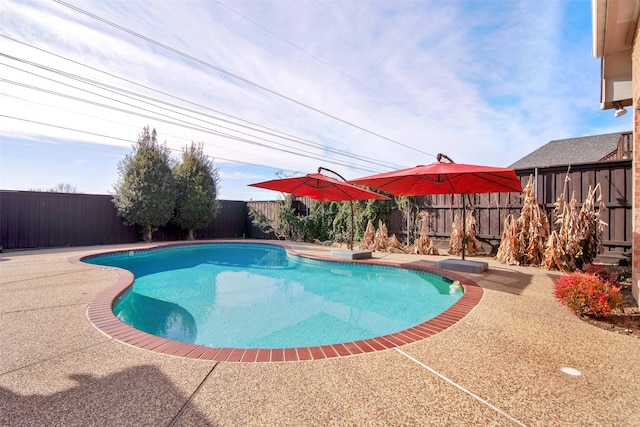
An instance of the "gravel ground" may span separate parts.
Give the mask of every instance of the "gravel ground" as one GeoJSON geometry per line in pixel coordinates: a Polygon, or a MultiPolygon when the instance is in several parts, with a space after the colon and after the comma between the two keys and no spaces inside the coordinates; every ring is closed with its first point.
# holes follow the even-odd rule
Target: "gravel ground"
{"type": "MultiPolygon", "coordinates": [[[[117,274],[94,265],[78,265],[68,261],[79,256],[119,249],[142,248],[143,244],[1,253],[0,263],[0,425],[15,426],[65,425],[172,426],[356,425],[537,426],[640,426],[640,381],[640,346],[636,337],[613,333],[580,320],[553,298],[552,286],[557,274],[540,269],[507,267],[489,260],[489,272],[468,276],[485,290],[481,301],[469,314],[449,328],[423,340],[394,349],[317,361],[270,363],[238,363],[202,361],[164,355],[126,345],[99,332],[85,316],[88,305],[118,281],[117,274]]],[[[442,257],[373,254],[377,261],[435,266],[442,257]]],[[[294,250],[318,256],[328,256],[330,248],[291,243],[294,250]]]]}

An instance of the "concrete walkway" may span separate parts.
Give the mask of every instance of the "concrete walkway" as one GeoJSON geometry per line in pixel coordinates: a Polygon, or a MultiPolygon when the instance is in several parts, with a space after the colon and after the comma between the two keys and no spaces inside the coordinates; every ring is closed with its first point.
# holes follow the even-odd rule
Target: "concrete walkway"
{"type": "MultiPolygon", "coordinates": [[[[95,265],[75,265],[68,260],[81,255],[145,246],[143,244],[0,253],[0,426],[63,426],[250,426],[360,425],[597,426],[640,426],[640,339],[606,331],[583,322],[558,303],[552,295],[552,283],[557,274],[542,269],[510,267],[489,260],[489,272],[469,276],[484,288],[484,296],[476,308],[452,327],[416,343],[373,353],[315,361],[272,363],[237,363],[202,361],[164,355],[137,348],[109,338],[93,327],[86,317],[87,306],[101,293],[118,282],[116,273],[95,265]],[[578,377],[563,372],[561,368],[572,368],[582,373],[578,377]]],[[[434,266],[443,258],[374,253],[374,258],[434,266]]],[[[291,245],[298,251],[327,256],[330,248],[295,243],[291,245]]]]}

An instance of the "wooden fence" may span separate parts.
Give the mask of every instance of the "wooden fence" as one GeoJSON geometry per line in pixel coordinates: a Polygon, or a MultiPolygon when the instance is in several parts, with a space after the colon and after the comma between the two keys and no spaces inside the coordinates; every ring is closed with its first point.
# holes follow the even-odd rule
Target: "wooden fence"
{"type": "MultiPolygon", "coordinates": [[[[108,195],[99,195],[6,191],[0,191],[0,245],[5,249],[98,245],[138,242],[142,238],[136,226],[124,225],[108,195]]],[[[568,172],[567,166],[533,169],[516,170],[524,186],[530,175],[537,176],[537,199],[548,214],[552,212],[557,196],[564,191],[568,200],[573,192],[581,203],[590,186],[600,184],[603,202],[607,208],[601,217],[608,225],[605,229],[604,244],[606,250],[624,252],[631,248],[632,235],[631,218],[631,160],[621,160],[590,164],[572,165],[568,172]]],[[[268,217],[274,217],[276,201],[221,201],[222,207],[220,213],[207,228],[196,231],[196,239],[226,238],[275,238],[272,234],[264,233],[252,224],[249,212],[251,208],[260,210],[268,217]]],[[[495,249],[500,240],[504,219],[509,214],[519,215],[522,207],[520,194],[514,193],[493,194],[471,195],[479,239],[495,249]]],[[[452,215],[460,211],[461,201],[460,196],[437,195],[416,198],[419,208],[428,212],[429,237],[444,241],[451,235],[452,215]]],[[[400,211],[394,209],[387,223],[388,230],[402,241],[406,236],[406,219],[400,211]]],[[[154,232],[154,240],[160,241],[181,240],[186,238],[186,232],[173,225],[169,225],[154,232]]],[[[305,215],[310,204],[309,200],[298,200],[293,207],[299,215],[305,215]]]]}
{"type": "Polygon", "coordinates": [[[0,191],[0,245],[5,249],[95,245],[137,242],[141,239],[136,227],[122,225],[122,219],[118,217],[110,196],[35,192],[0,191]]]}
{"type": "MultiPolygon", "coordinates": [[[[271,200],[269,201],[251,201],[247,202],[247,208],[249,213],[253,210],[261,212],[269,219],[275,219],[278,207],[281,202],[271,200]]],[[[252,218],[249,217],[247,227],[247,237],[257,239],[275,239],[276,237],[273,232],[265,233],[256,226],[252,225],[252,218]]],[[[307,198],[303,198],[300,200],[293,200],[291,207],[295,214],[302,216],[308,215],[311,200],[307,198]]]]}
{"type": "MultiPolygon", "coordinates": [[[[568,201],[574,193],[578,201],[582,202],[586,196],[590,187],[600,185],[602,200],[607,210],[601,213],[601,218],[606,224],[604,238],[605,249],[619,251],[629,251],[632,245],[632,161],[628,160],[619,160],[588,164],[572,165],[569,169],[565,167],[554,167],[538,170],[538,199],[547,212],[552,212],[557,196],[564,192],[568,201]]],[[[532,169],[517,171],[524,177],[536,173],[532,169]]]]}
{"type": "MultiPolygon", "coordinates": [[[[601,213],[601,218],[606,224],[604,235],[605,250],[625,252],[631,248],[632,233],[631,220],[631,193],[632,173],[630,160],[595,163],[532,169],[524,169],[516,171],[524,187],[531,176],[537,177],[537,199],[548,215],[550,220],[556,199],[564,191],[567,201],[574,195],[580,204],[587,195],[590,186],[600,185],[602,199],[607,210],[601,213]]],[[[476,222],[478,238],[495,247],[500,242],[505,217],[510,214],[518,217],[522,208],[521,196],[517,193],[492,193],[471,195],[471,204],[476,222]]],[[[449,239],[453,215],[461,210],[461,196],[451,196],[439,195],[418,197],[416,201],[420,209],[428,213],[429,236],[438,239],[449,239]]],[[[389,234],[394,233],[400,238],[406,236],[406,218],[400,211],[393,211],[388,226],[389,234]]]]}
{"type": "MultiPolygon", "coordinates": [[[[5,249],[16,249],[116,244],[137,242],[141,240],[141,235],[137,227],[123,224],[123,220],[118,215],[109,195],[99,195],[18,191],[0,191],[0,245],[5,249]]],[[[237,238],[246,237],[248,218],[246,202],[236,201],[222,201],[221,211],[209,226],[195,232],[197,239],[221,238],[237,238]]],[[[153,236],[154,240],[159,241],[181,240],[186,238],[186,231],[170,224],[157,230],[153,236]]]]}

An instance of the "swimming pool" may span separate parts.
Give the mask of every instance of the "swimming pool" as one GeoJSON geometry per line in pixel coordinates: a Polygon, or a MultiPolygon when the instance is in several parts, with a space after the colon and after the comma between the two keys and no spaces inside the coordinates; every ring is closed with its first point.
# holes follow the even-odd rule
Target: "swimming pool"
{"type": "Polygon", "coordinates": [[[135,274],[135,282],[112,302],[114,312],[120,320],[138,329],[166,339],[208,348],[239,349],[265,349],[304,348],[335,346],[343,343],[369,342],[368,350],[377,350],[370,340],[388,344],[386,348],[423,338],[444,328],[442,314],[467,295],[461,293],[449,294],[449,286],[452,280],[431,272],[360,263],[316,260],[294,255],[275,245],[234,243],[171,246],[149,250],[100,255],[84,258],[84,262],[122,268],[135,274]],[[434,318],[430,329],[424,325],[434,318]],[[398,336],[406,337],[400,342],[396,341],[398,336]]]}

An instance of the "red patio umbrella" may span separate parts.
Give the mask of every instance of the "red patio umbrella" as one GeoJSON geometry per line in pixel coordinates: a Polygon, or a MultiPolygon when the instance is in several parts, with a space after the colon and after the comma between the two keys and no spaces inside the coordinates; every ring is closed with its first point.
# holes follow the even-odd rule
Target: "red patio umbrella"
{"type": "MultiPolygon", "coordinates": [[[[437,194],[468,194],[502,192],[522,192],[522,186],[520,180],[513,169],[487,166],[454,163],[450,158],[442,154],[438,154],[436,162],[429,164],[365,177],[348,181],[352,183],[378,189],[397,196],[417,196],[437,194]],[[441,162],[442,157],[450,162],[441,162]]],[[[462,258],[464,261],[465,251],[465,202],[463,196],[463,241],[462,258]]]]}
{"type": "MultiPolygon", "coordinates": [[[[335,174],[344,180],[344,178],[335,172],[325,168],[319,167],[317,173],[303,176],[271,180],[253,184],[249,184],[249,186],[283,192],[302,197],[307,197],[324,202],[337,201],[347,201],[375,199],[384,200],[388,200],[388,197],[327,176],[320,173],[323,169],[335,174]]],[[[353,206],[352,204],[351,217],[351,234],[350,249],[353,249],[354,220],[353,215],[353,206]]]]}

